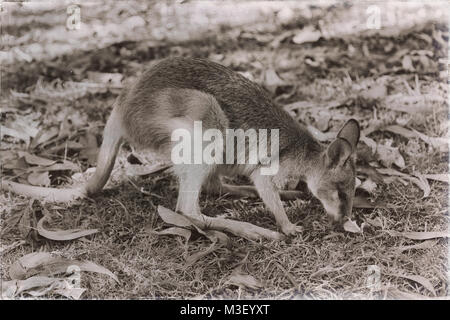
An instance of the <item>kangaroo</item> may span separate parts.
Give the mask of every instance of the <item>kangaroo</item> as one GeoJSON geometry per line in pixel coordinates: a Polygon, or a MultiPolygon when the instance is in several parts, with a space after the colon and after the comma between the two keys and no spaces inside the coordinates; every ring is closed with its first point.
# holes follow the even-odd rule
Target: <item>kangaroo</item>
{"type": "MultiPolygon", "coordinates": [[[[105,127],[95,173],[85,186],[78,189],[69,198],[95,195],[104,187],[112,171],[121,142],[126,141],[135,146],[153,151],[169,161],[173,158],[174,143],[172,133],[179,128],[194,133],[195,122],[201,122],[203,129],[214,129],[226,135],[228,129],[256,130],[267,129],[278,131],[278,149],[272,152],[278,157],[279,165],[277,172],[271,175],[262,173],[263,161],[255,163],[216,163],[174,164],[174,171],[179,181],[179,191],[176,210],[194,217],[200,215],[199,198],[201,190],[216,193],[246,194],[249,188],[222,183],[221,177],[241,174],[249,177],[253,183],[257,193],[274,216],[282,232],[287,235],[294,235],[303,229],[289,221],[281,200],[279,190],[303,180],[313,195],[320,200],[331,221],[338,223],[351,213],[355,189],[355,153],[360,134],[359,123],[353,119],[348,120],[337,135],[336,139],[327,146],[322,145],[306,129],[272,101],[269,95],[262,87],[229,68],[205,59],[185,58],[167,58],[143,72],[139,79],[118,97],[105,127]]],[[[68,200],[59,196],[55,192],[55,201],[68,200]]],[[[244,157],[248,160],[252,145],[244,157]]]]}

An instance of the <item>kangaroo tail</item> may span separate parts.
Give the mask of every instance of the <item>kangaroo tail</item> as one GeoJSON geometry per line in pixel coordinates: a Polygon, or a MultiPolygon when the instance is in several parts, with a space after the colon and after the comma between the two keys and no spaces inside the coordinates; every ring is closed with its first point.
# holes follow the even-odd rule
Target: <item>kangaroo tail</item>
{"type": "Polygon", "coordinates": [[[103,140],[97,160],[97,167],[94,174],[85,186],[71,189],[64,189],[40,187],[26,185],[9,181],[1,181],[1,190],[5,190],[28,197],[41,199],[50,202],[69,202],[76,199],[92,195],[100,191],[104,186],[108,180],[115,163],[115,159],[121,143],[124,132],[117,106],[115,106],[109,118],[105,127],[103,140]]]}
{"type": "Polygon", "coordinates": [[[97,160],[97,168],[92,178],[88,182],[86,186],[86,192],[88,196],[92,195],[102,190],[102,189],[107,182],[114,166],[116,157],[124,134],[122,123],[117,105],[115,106],[109,118],[104,129],[103,140],[97,160]]]}

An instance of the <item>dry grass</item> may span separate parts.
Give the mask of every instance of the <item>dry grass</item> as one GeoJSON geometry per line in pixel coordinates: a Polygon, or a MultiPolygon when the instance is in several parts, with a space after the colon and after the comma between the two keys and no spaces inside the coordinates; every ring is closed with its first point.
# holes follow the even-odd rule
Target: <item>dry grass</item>
{"type": "MultiPolygon", "coordinates": [[[[232,247],[219,249],[188,267],[184,266],[187,255],[206,249],[211,244],[202,238],[191,239],[187,247],[180,237],[152,235],[148,230],[159,230],[165,226],[156,213],[157,205],[174,209],[178,187],[175,180],[167,172],[138,182],[155,196],[144,195],[118,176],[96,199],[80,201],[73,206],[56,209],[48,204],[43,204],[52,214],[51,226],[55,228],[99,228],[101,232],[85,239],[62,243],[41,239],[28,239],[27,243],[2,255],[0,265],[1,279],[8,278],[8,268],[15,260],[28,253],[38,251],[56,251],[67,257],[91,260],[113,271],[120,278],[120,285],[107,277],[83,272],[81,285],[89,290],[82,297],[86,299],[181,298],[218,299],[222,298],[327,299],[375,299],[390,298],[390,288],[431,297],[431,293],[419,284],[396,275],[420,275],[430,280],[438,296],[449,296],[448,239],[439,239],[433,247],[423,250],[413,249],[399,252],[396,248],[418,242],[399,237],[394,237],[382,230],[413,231],[448,230],[448,185],[438,182],[431,182],[431,195],[424,199],[416,186],[397,183],[379,185],[372,197],[387,204],[386,208],[353,210],[358,222],[378,217],[382,222],[383,228],[368,226],[363,234],[335,233],[327,227],[324,212],[318,201],[307,195],[304,199],[285,203],[290,221],[304,225],[304,232],[288,242],[254,242],[232,237],[232,247]],[[227,284],[230,274],[247,255],[245,270],[264,283],[264,289],[256,290],[241,288],[227,284]],[[373,264],[381,269],[381,289],[373,293],[367,286],[368,276],[367,270],[373,264]]],[[[298,100],[327,101],[351,94],[354,85],[375,81],[369,76],[359,81],[354,75],[368,60],[359,56],[354,65],[348,65],[353,82],[343,81],[344,74],[341,67],[319,75],[301,66],[296,71],[300,89],[286,103],[298,100]]],[[[230,217],[271,229],[277,228],[274,219],[259,200],[203,196],[201,202],[203,213],[214,216],[226,214],[230,217]]],[[[408,172],[433,173],[448,172],[448,155],[430,149],[424,142],[417,139],[410,140],[386,132],[370,135],[376,141],[391,137],[405,156],[408,172]]],[[[222,49],[225,56],[231,56],[241,50],[258,57],[257,61],[270,62],[273,55],[265,48],[248,41],[214,37],[180,44],[177,50],[183,54],[195,56],[205,56],[222,49]]],[[[400,113],[384,108],[377,108],[377,118],[389,122],[401,118],[408,122],[409,126],[430,136],[443,136],[447,128],[442,126],[447,120],[447,104],[437,102],[433,113],[425,115],[400,113]]],[[[86,105],[76,105],[93,120],[105,119],[109,111],[104,108],[105,95],[98,94],[87,97],[86,105]]],[[[374,109],[364,109],[357,104],[333,111],[333,119],[357,117],[365,127],[373,120],[374,109]]],[[[318,52],[319,48],[332,48],[346,45],[339,42],[325,41],[316,46],[300,47],[281,45],[278,54],[288,53],[293,59],[318,52]]],[[[16,210],[20,210],[30,202],[20,197],[2,193],[0,197],[0,216],[3,223],[16,210]]],[[[404,85],[405,78],[412,86],[414,75],[390,74],[384,81],[392,87],[393,93],[409,94],[404,85]]],[[[447,96],[445,85],[431,77],[421,79],[421,93],[436,90],[447,96]]],[[[153,58],[144,55],[138,63],[147,63],[154,58],[175,54],[171,48],[165,46],[154,49],[153,58]]],[[[6,245],[24,238],[19,229],[13,229],[0,240],[6,245]]],[[[75,53],[61,57],[60,62],[76,61],[97,52],[75,53]]],[[[127,64],[130,60],[124,59],[117,68],[126,75],[134,68],[127,64]]],[[[31,73],[39,72],[46,61],[29,66],[31,73]]],[[[20,83],[20,73],[8,79],[14,84],[20,83]]],[[[120,163],[126,163],[126,150],[121,150],[120,163]]],[[[346,41],[359,44],[362,39],[349,37],[346,41]]],[[[344,120],[333,120],[332,125],[338,127],[344,120]]],[[[244,65],[248,70],[258,75],[251,65],[244,65]]],[[[131,45],[131,51],[140,49],[138,44],[131,45]]]]}

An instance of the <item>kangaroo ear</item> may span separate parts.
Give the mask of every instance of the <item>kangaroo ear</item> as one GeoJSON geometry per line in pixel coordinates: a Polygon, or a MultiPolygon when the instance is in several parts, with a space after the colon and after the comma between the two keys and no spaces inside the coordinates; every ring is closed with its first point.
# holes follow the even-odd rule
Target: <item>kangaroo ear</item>
{"type": "Polygon", "coordinates": [[[360,137],[360,128],[358,123],[355,119],[351,119],[346,122],[346,123],[341,129],[337,135],[337,138],[341,138],[346,140],[346,141],[350,143],[353,153],[356,149],[356,147],[360,137]]]}
{"type": "Polygon", "coordinates": [[[349,142],[345,139],[341,138],[337,138],[329,145],[326,151],[326,165],[329,167],[334,167],[343,165],[346,160],[350,157],[353,152],[352,147],[349,142]]]}

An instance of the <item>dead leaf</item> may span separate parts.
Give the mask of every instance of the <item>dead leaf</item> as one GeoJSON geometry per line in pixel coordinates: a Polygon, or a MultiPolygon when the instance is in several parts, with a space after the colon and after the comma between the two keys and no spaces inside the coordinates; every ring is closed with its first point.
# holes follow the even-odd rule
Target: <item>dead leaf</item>
{"type": "Polygon", "coordinates": [[[402,61],[402,65],[403,69],[407,70],[408,71],[413,71],[415,70],[413,66],[411,56],[407,55],[404,55],[402,61]]]}
{"type": "Polygon", "coordinates": [[[425,288],[431,292],[435,297],[436,295],[436,293],[432,284],[428,279],[422,276],[416,275],[412,275],[394,274],[388,274],[396,277],[400,277],[408,279],[416,282],[420,284],[425,288]]]}
{"type": "Polygon", "coordinates": [[[264,286],[262,282],[251,275],[242,273],[235,273],[230,276],[226,283],[230,285],[234,285],[240,287],[244,287],[252,289],[256,289],[263,288],[263,285],[264,286]]]}
{"type": "Polygon", "coordinates": [[[186,261],[185,266],[188,267],[192,266],[196,262],[204,257],[208,255],[212,252],[216,250],[218,248],[222,246],[220,245],[218,246],[217,244],[217,240],[213,242],[206,250],[198,252],[187,257],[186,261]]]}
{"type": "Polygon", "coordinates": [[[448,139],[443,137],[430,137],[414,129],[410,130],[397,125],[391,125],[381,129],[388,131],[401,135],[407,138],[418,138],[430,145],[434,148],[444,152],[448,151],[448,139]]]}
{"type": "Polygon", "coordinates": [[[399,177],[406,179],[417,185],[424,193],[423,197],[427,197],[430,195],[431,189],[428,182],[422,175],[418,174],[417,173],[415,178],[407,174],[403,173],[391,168],[377,168],[376,170],[381,174],[399,177]]]}
{"type": "Polygon", "coordinates": [[[363,232],[361,228],[358,226],[356,222],[349,219],[343,225],[344,230],[348,232],[355,233],[361,233],[363,232]]]}
{"type": "Polygon", "coordinates": [[[171,167],[171,165],[170,164],[162,163],[157,163],[159,164],[143,165],[131,165],[127,166],[126,170],[126,174],[129,176],[141,176],[159,173],[171,167]]]}
{"type": "Polygon", "coordinates": [[[16,241],[11,244],[8,245],[4,244],[0,244],[0,255],[2,255],[24,244],[26,244],[26,241],[22,240],[18,241],[16,241]]]}
{"type": "Polygon", "coordinates": [[[229,238],[225,233],[215,230],[205,230],[205,236],[212,241],[215,242],[217,241],[219,244],[224,245],[228,245],[229,243],[229,238]]]}
{"type": "Polygon", "coordinates": [[[423,177],[427,179],[432,180],[440,181],[445,183],[449,183],[449,175],[447,174],[422,174],[423,177]]]}
{"type": "Polygon", "coordinates": [[[78,238],[87,236],[98,232],[98,229],[85,229],[87,230],[79,229],[57,230],[47,230],[42,226],[47,216],[43,216],[39,221],[37,225],[37,230],[40,235],[48,239],[59,241],[64,241],[73,240],[78,238]]]}
{"type": "Polygon", "coordinates": [[[89,80],[95,83],[99,83],[103,84],[112,85],[116,87],[121,87],[122,85],[121,80],[122,82],[123,75],[118,73],[105,73],[90,71],[87,72],[88,78],[89,80]]]}
{"type": "Polygon", "coordinates": [[[33,172],[28,175],[27,180],[31,185],[40,186],[49,186],[51,182],[50,180],[48,171],[43,171],[45,172],[33,172]]]}
{"type": "Polygon", "coordinates": [[[2,281],[2,299],[11,299],[22,293],[26,293],[35,297],[43,296],[43,295],[51,293],[56,293],[72,299],[79,299],[86,289],[80,288],[74,288],[72,284],[66,278],[54,278],[35,276],[36,277],[31,277],[25,280],[20,280],[2,281]]]}
{"type": "Polygon", "coordinates": [[[365,100],[370,101],[377,101],[381,100],[386,97],[387,93],[387,89],[385,85],[381,84],[375,84],[372,86],[367,90],[362,91],[359,96],[365,100]]]}
{"type": "Polygon", "coordinates": [[[420,232],[412,232],[414,231],[406,232],[400,232],[393,230],[385,230],[386,232],[392,236],[399,236],[414,240],[427,240],[435,238],[446,238],[450,237],[450,233],[447,231],[442,231],[420,232]]]}
{"type": "Polygon", "coordinates": [[[410,130],[405,128],[398,125],[392,125],[382,128],[383,130],[398,134],[403,136],[407,138],[413,138],[417,136],[414,132],[410,130]]]}
{"type": "Polygon", "coordinates": [[[9,269],[9,274],[12,279],[22,280],[36,275],[43,276],[48,276],[70,272],[73,266],[79,267],[80,271],[84,271],[104,274],[109,276],[117,282],[119,282],[118,278],[109,270],[90,261],[80,261],[57,257],[47,252],[35,252],[23,256],[12,264],[9,269]]]}
{"type": "Polygon", "coordinates": [[[405,161],[403,157],[400,153],[398,148],[391,147],[389,142],[384,145],[378,144],[377,147],[376,152],[379,159],[383,165],[387,167],[391,167],[394,163],[397,167],[401,168],[405,168],[405,161]]]}
{"type": "Polygon", "coordinates": [[[365,221],[369,224],[375,227],[383,228],[383,224],[381,219],[379,218],[381,217],[377,217],[374,219],[366,218],[365,221]]]}
{"type": "Polygon", "coordinates": [[[293,37],[292,42],[296,44],[301,44],[311,42],[315,42],[321,38],[322,34],[320,31],[316,29],[312,26],[307,26],[301,30],[293,37]]]}
{"type": "Polygon", "coordinates": [[[393,249],[400,253],[404,251],[415,249],[417,250],[420,249],[428,249],[434,247],[438,242],[438,240],[429,240],[417,244],[405,246],[401,246],[393,249]]]}
{"type": "Polygon", "coordinates": [[[13,137],[17,139],[22,140],[26,143],[27,147],[29,145],[32,137],[27,133],[20,130],[19,128],[15,129],[9,128],[3,125],[2,125],[0,133],[0,139],[3,139],[4,134],[5,135],[13,137]]]}
{"type": "Polygon", "coordinates": [[[158,213],[164,222],[180,227],[185,227],[183,228],[192,227],[193,225],[190,220],[186,217],[182,215],[176,213],[162,206],[158,206],[158,213]]]}
{"type": "Polygon", "coordinates": [[[449,143],[447,138],[437,137],[430,137],[413,129],[411,130],[421,139],[428,144],[429,144],[434,148],[440,150],[440,152],[447,152],[449,147],[448,144],[449,143]]]}
{"type": "Polygon", "coordinates": [[[40,167],[34,168],[31,170],[36,171],[65,171],[67,170],[72,171],[76,171],[76,172],[80,171],[80,167],[68,160],[65,160],[61,163],[56,163],[47,167],[40,167]]]}
{"type": "Polygon", "coordinates": [[[322,132],[326,131],[329,127],[329,123],[331,119],[332,118],[330,113],[324,114],[322,113],[321,112],[315,120],[315,124],[318,130],[319,130],[322,132]]]}
{"type": "Polygon", "coordinates": [[[149,230],[150,233],[158,235],[176,235],[181,236],[185,238],[186,242],[189,241],[190,238],[192,233],[190,230],[183,228],[175,227],[171,227],[161,231],[157,231],[149,230]]]}
{"type": "Polygon", "coordinates": [[[336,136],[336,132],[330,132],[324,133],[316,128],[310,125],[308,125],[307,128],[310,133],[318,140],[321,142],[324,142],[333,140],[336,136]]]}
{"type": "Polygon", "coordinates": [[[383,208],[387,206],[384,203],[380,202],[373,202],[373,203],[369,201],[365,198],[360,196],[355,196],[354,200],[353,201],[353,207],[358,208],[383,208]]]}
{"type": "Polygon", "coordinates": [[[372,154],[375,154],[377,149],[377,143],[372,139],[366,136],[363,136],[359,139],[363,142],[369,147],[371,148],[372,154]]]}
{"type": "Polygon", "coordinates": [[[44,158],[34,155],[31,154],[27,152],[19,152],[19,156],[22,157],[24,157],[26,162],[31,165],[44,166],[50,166],[56,163],[56,161],[44,158]]]}
{"type": "Polygon", "coordinates": [[[33,149],[39,145],[48,141],[53,138],[57,136],[59,132],[59,128],[58,128],[54,126],[47,129],[43,129],[39,131],[37,135],[33,138],[31,143],[29,148],[33,149]]]}
{"type": "Polygon", "coordinates": [[[365,180],[359,187],[360,188],[364,190],[365,190],[371,194],[373,194],[377,186],[377,184],[369,178],[365,180]]]}
{"type": "Polygon", "coordinates": [[[270,92],[274,93],[277,87],[281,86],[286,85],[286,82],[280,78],[277,74],[274,69],[270,68],[265,71],[264,78],[264,85],[270,92]]]}

